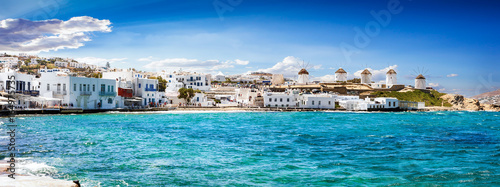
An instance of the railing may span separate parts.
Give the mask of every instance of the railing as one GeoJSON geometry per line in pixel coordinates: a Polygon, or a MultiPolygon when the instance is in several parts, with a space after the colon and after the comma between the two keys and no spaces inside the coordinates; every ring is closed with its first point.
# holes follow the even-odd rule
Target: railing
{"type": "Polygon", "coordinates": [[[99,92],[99,96],[116,96],[116,92],[99,92]]]}
{"type": "Polygon", "coordinates": [[[53,94],[56,95],[67,95],[67,91],[53,91],[53,94]]]}
{"type": "Polygon", "coordinates": [[[80,95],[92,95],[92,92],[90,91],[82,91],[81,90],[80,95]]]}
{"type": "Polygon", "coordinates": [[[154,88],[145,88],[145,91],[158,91],[154,88]]]}
{"type": "Polygon", "coordinates": [[[29,91],[28,91],[24,94],[34,96],[39,96],[39,93],[41,93],[37,90],[31,90],[29,91]]]}

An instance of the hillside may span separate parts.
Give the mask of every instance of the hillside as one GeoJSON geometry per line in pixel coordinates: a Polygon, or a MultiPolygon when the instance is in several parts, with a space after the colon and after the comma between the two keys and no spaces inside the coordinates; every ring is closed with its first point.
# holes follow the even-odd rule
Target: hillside
{"type": "Polygon", "coordinates": [[[376,95],[378,97],[393,97],[398,99],[399,100],[411,101],[416,102],[425,102],[426,107],[427,106],[440,106],[451,107],[452,105],[446,101],[441,98],[440,97],[447,94],[442,93],[438,93],[440,92],[434,90],[429,93],[425,93],[419,90],[414,90],[416,91],[400,92],[395,91],[387,92],[380,92],[380,91],[372,93],[372,95],[376,95]]]}
{"type": "Polygon", "coordinates": [[[495,96],[500,95],[500,89],[490,92],[483,93],[472,97],[470,98],[478,99],[480,98],[491,97],[495,96]]]}

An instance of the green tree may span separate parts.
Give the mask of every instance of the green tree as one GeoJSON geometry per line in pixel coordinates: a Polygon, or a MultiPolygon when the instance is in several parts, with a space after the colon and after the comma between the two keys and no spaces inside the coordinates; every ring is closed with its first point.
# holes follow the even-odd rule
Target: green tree
{"type": "Polygon", "coordinates": [[[158,90],[164,91],[166,88],[167,80],[164,79],[160,76],[156,77],[156,78],[158,81],[158,90]]]}
{"type": "Polygon", "coordinates": [[[178,98],[180,99],[184,99],[189,103],[193,97],[194,97],[195,93],[201,93],[201,91],[199,90],[195,90],[191,88],[181,88],[178,90],[179,94],[178,98]]]}
{"type": "Polygon", "coordinates": [[[98,73],[90,73],[88,77],[93,78],[102,78],[102,73],[100,72],[96,72],[98,73]]]}

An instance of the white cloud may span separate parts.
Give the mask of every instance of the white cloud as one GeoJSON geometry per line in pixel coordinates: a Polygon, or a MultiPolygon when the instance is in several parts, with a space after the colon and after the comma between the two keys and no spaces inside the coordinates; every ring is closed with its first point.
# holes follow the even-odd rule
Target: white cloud
{"type": "MultiPolygon", "coordinates": [[[[300,65],[302,65],[303,61],[297,57],[289,56],[285,58],[284,57],[283,61],[276,63],[273,67],[264,69],[260,69],[256,71],[262,72],[278,74],[282,74],[286,77],[290,77],[297,76],[301,68],[300,65]]],[[[314,69],[316,70],[321,68],[321,65],[315,65],[317,66],[312,66],[312,68],[308,68],[307,70],[314,69]]]]}
{"type": "MultiPolygon", "coordinates": [[[[393,65],[382,69],[376,70],[370,68],[366,68],[372,73],[372,81],[377,82],[381,81],[385,81],[386,77],[386,73],[391,69],[393,69],[397,72],[398,72],[397,69],[398,65],[393,65]]],[[[362,71],[364,71],[364,69],[356,71],[353,75],[357,78],[360,78],[361,76],[362,71]]],[[[351,78],[353,78],[352,76],[351,78]]]]}
{"type": "Polygon", "coordinates": [[[429,83],[429,86],[434,88],[439,87],[440,87],[439,83],[429,83]]]}
{"type": "Polygon", "coordinates": [[[457,74],[451,74],[447,75],[447,77],[457,77],[459,75],[457,74]]]}
{"type": "Polygon", "coordinates": [[[313,78],[313,80],[324,82],[334,82],[335,80],[335,75],[323,75],[325,76],[317,77],[313,78]]]}
{"type": "Polygon", "coordinates": [[[150,56],[146,58],[141,58],[137,60],[143,62],[148,62],[153,61],[153,57],[151,56],[150,56]]]}
{"type": "Polygon", "coordinates": [[[233,65],[245,65],[249,63],[249,61],[244,61],[237,59],[233,61],[206,60],[205,61],[196,59],[176,58],[166,59],[157,61],[153,61],[145,65],[144,67],[149,69],[158,70],[177,71],[181,69],[184,71],[199,72],[205,72],[210,73],[219,72],[215,70],[227,69],[236,67],[233,65]]]}
{"type": "Polygon", "coordinates": [[[125,63],[127,62],[123,62],[128,58],[115,58],[109,59],[93,57],[85,57],[81,58],[76,58],[75,60],[82,63],[92,64],[94,65],[105,66],[107,62],[110,62],[110,64],[117,63],[117,62],[121,63],[125,63]]]}
{"type": "Polygon", "coordinates": [[[249,63],[249,61],[245,61],[237,59],[235,61],[236,64],[241,65],[248,65],[249,63]]]}
{"type": "Polygon", "coordinates": [[[89,36],[91,32],[111,32],[110,20],[101,20],[87,16],[83,16],[81,17],[74,17],[67,21],[57,20],[59,19],[36,21],[32,21],[24,19],[6,19],[0,21],[0,50],[8,52],[22,52],[37,53],[43,51],[47,52],[51,50],[56,51],[60,49],[71,48],[71,49],[78,48],[84,45],[83,43],[91,40],[89,36]]]}

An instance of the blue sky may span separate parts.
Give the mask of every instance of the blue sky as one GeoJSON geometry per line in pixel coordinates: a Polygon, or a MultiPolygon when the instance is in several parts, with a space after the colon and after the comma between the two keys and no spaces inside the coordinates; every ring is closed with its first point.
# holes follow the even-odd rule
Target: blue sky
{"type": "MultiPolygon", "coordinates": [[[[125,68],[131,67],[142,70],[153,71],[164,70],[170,72],[180,69],[213,73],[221,71],[226,75],[261,70],[293,76],[298,66],[296,61],[310,63],[309,72],[314,79],[328,80],[340,66],[352,75],[367,67],[378,73],[375,77],[381,78],[388,67],[395,67],[398,73],[398,83],[414,85],[414,77],[422,72],[431,84],[443,92],[464,94],[470,96],[500,88],[500,66],[499,62],[500,34],[500,2],[490,1],[432,1],[428,0],[332,1],[230,0],[168,1],[151,0],[133,1],[113,0],[98,2],[55,0],[43,1],[20,0],[0,3],[8,10],[0,14],[0,20],[21,18],[33,21],[55,19],[66,21],[76,17],[86,16],[103,21],[95,27],[105,25],[111,30],[86,28],[81,31],[91,40],[80,39],[68,47],[61,47],[57,50],[51,49],[39,52],[39,56],[57,56],[74,58],[85,62],[103,65],[108,60],[114,67],[125,68]],[[385,26],[372,15],[372,13],[390,12],[390,21],[383,17],[385,26]],[[366,35],[367,25],[372,34],[357,45],[355,41],[361,35],[355,30],[360,29],[366,35]],[[109,20],[109,25],[102,20],[109,20]],[[349,45],[355,48],[344,48],[349,45]],[[392,5],[397,8],[388,9],[392,5]]],[[[49,36],[51,32],[43,34],[39,37],[49,36]]],[[[61,45],[59,41],[49,45],[61,45]]]]}

